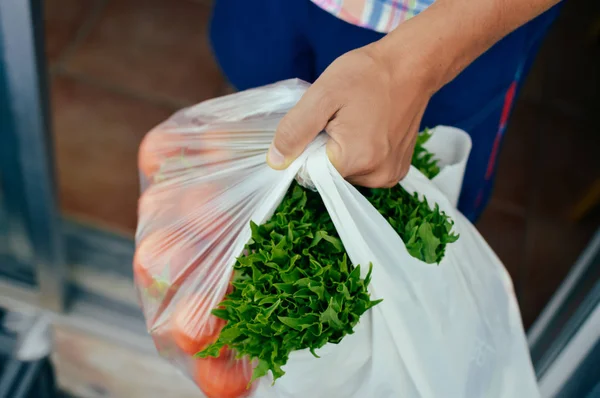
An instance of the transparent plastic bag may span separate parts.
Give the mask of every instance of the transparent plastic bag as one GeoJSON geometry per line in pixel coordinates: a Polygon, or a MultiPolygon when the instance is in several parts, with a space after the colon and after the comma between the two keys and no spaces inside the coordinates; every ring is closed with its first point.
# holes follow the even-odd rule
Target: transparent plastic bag
{"type": "MultiPolygon", "coordinates": [[[[534,397],[539,395],[510,278],[497,257],[471,224],[455,208],[470,147],[469,137],[460,130],[438,126],[428,147],[440,158],[441,172],[431,182],[413,167],[401,185],[408,191],[425,196],[432,207],[436,205],[453,219],[460,239],[448,246],[439,266],[427,264],[411,256],[399,235],[359,191],[342,179],[325,155],[326,135],[320,135],[286,171],[273,171],[264,161],[279,119],[297,102],[309,85],[295,79],[204,102],[179,112],[148,134],[140,147],[139,165],[143,192],[140,198],[134,274],[148,329],[162,355],[188,374],[208,397],[440,397],[534,397]],[[247,389],[255,363],[226,348],[218,358],[197,359],[193,356],[216,340],[226,323],[211,313],[231,290],[232,269],[251,237],[250,220],[261,225],[272,216],[294,179],[318,191],[341,239],[352,264],[373,264],[370,296],[384,301],[363,314],[353,333],[345,336],[338,344],[328,344],[318,350],[318,360],[308,350],[292,351],[284,368],[287,373],[273,384],[270,375],[258,379],[247,389]]],[[[361,278],[367,277],[368,267],[361,267],[361,278]]]]}

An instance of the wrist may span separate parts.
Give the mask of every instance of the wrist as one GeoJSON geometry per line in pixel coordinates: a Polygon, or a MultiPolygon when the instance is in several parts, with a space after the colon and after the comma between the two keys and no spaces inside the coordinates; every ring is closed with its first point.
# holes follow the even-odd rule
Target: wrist
{"type": "Polygon", "coordinates": [[[393,80],[405,80],[407,72],[420,82],[422,89],[434,92],[453,79],[468,65],[504,36],[560,1],[558,0],[481,0],[477,1],[467,0],[436,0],[433,4],[420,14],[399,25],[396,29],[376,43],[393,80]]]}
{"type": "Polygon", "coordinates": [[[406,84],[407,78],[417,86],[419,90],[432,95],[453,78],[451,70],[454,63],[454,54],[458,53],[459,49],[450,49],[456,45],[447,41],[439,30],[432,28],[431,18],[423,13],[399,25],[396,29],[374,44],[377,53],[386,72],[390,76],[391,84],[398,83],[402,86],[406,84]]]}
{"type": "Polygon", "coordinates": [[[453,79],[468,65],[504,35],[501,22],[499,20],[498,0],[484,0],[477,2],[469,0],[437,0],[434,4],[418,15],[403,23],[378,42],[393,76],[401,76],[410,73],[421,82],[423,89],[435,92],[453,79]]]}

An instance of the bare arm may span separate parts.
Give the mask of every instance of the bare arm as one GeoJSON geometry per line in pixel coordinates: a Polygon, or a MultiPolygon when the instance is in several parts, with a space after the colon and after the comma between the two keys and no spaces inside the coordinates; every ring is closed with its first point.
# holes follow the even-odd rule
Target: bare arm
{"type": "Polygon", "coordinates": [[[288,166],[324,128],[330,137],[327,147],[329,158],[340,173],[352,183],[372,187],[392,186],[405,176],[408,171],[422,116],[432,95],[459,74],[463,69],[500,39],[515,29],[559,2],[559,0],[437,0],[434,4],[417,16],[401,24],[392,32],[377,42],[344,54],[330,65],[280,123],[268,156],[268,162],[273,168],[282,169],[288,166]]]}
{"type": "Polygon", "coordinates": [[[403,72],[393,66],[398,65],[397,58],[405,56],[407,50],[414,51],[420,62],[424,62],[429,66],[424,72],[431,81],[432,85],[436,90],[450,81],[479,56],[505,36],[558,3],[559,0],[438,0],[434,4],[416,17],[401,24],[392,32],[375,44],[382,57],[386,59],[392,76],[403,72]]]}

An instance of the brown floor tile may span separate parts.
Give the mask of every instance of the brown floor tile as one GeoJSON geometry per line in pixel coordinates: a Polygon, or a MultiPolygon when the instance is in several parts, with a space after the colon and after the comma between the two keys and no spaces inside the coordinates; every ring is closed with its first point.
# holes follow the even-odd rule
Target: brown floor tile
{"type": "Polygon", "coordinates": [[[67,69],[100,81],[151,96],[186,103],[194,103],[218,95],[224,83],[220,72],[212,57],[207,37],[207,31],[210,9],[207,5],[190,1],[136,0],[109,0],[98,22],[81,46],[67,62],[67,69]]]}
{"type": "Polygon", "coordinates": [[[133,232],[136,224],[136,210],[138,193],[137,150],[139,143],[146,132],[171,114],[172,110],[117,95],[89,85],[64,77],[54,77],[52,87],[52,100],[56,157],[59,181],[61,206],[65,213],[89,219],[95,223],[116,228],[128,232],[133,232]]]}
{"type": "Polygon", "coordinates": [[[476,226],[479,231],[501,260],[511,276],[515,287],[515,292],[519,295],[521,280],[521,276],[523,271],[525,248],[526,219],[521,215],[513,214],[504,210],[494,203],[492,203],[483,214],[476,226]]]}
{"type": "Polygon", "coordinates": [[[545,116],[539,106],[521,98],[513,111],[504,140],[499,160],[493,195],[494,200],[502,201],[525,212],[531,192],[531,182],[534,178],[536,160],[538,156],[539,146],[538,140],[545,116]]]}
{"type": "Polygon", "coordinates": [[[73,40],[81,27],[90,16],[90,14],[96,3],[96,0],[45,0],[43,3],[44,7],[45,35],[46,55],[50,63],[55,62],[65,49],[73,40]]]}

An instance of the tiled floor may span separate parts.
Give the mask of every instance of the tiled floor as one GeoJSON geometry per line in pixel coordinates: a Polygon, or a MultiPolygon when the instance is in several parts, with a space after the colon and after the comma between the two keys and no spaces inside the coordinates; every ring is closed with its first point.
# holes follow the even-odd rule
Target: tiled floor
{"type": "MultiPolygon", "coordinates": [[[[137,189],[136,154],[139,142],[147,130],[179,108],[224,93],[226,86],[211,56],[206,31],[210,10],[210,0],[46,0],[46,43],[51,72],[54,131],[62,207],[65,213],[125,233],[134,232],[137,189]]],[[[580,223],[567,222],[565,212],[600,172],[597,156],[600,133],[592,118],[592,109],[600,110],[600,46],[589,33],[594,16],[598,18],[600,2],[592,0],[570,0],[547,39],[513,113],[500,161],[496,189],[492,202],[478,226],[504,262],[514,280],[526,325],[530,324],[566,274],[598,224],[598,212],[580,223]]]]}

